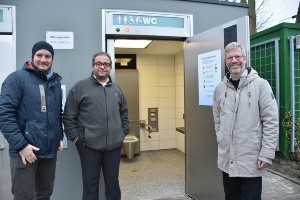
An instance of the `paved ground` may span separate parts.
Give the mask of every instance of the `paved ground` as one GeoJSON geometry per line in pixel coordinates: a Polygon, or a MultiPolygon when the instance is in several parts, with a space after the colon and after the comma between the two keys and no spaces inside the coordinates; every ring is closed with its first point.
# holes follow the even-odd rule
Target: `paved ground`
{"type": "MultiPolygon", "coordinates": [[[[184,154],[175,150],[167,150],[165,151],[161,151],[145,152],[139,156],[130,161],[123,156],[121,160],[120,175],[120,182],[122,190],[122,200],[189,200],[190,198],[185,197],[184,170],[184,154]]],[[[300,185],[271,172],[267,171],[266,176],[263,177],[263,189],[262,200],[300,200],[300,185]]]]}
{"type": "Polygon", "coordinates": [[[263,178],[263,192],[262,199],[265,200],[300,200],[300,185],[282,177],[277,175],[270,172],[267,172],[266,176],[264,177],[263,178]]]}
{"type": "MultiPolygon", "coordinates": [[[[271,172],[267,172],[266,176],[264,177],[263,178],[263,189],[262,200],[300,200],[300,185],[271,172]]],[[[154,199],[157,200],[191,200],[191,199],[182,195],[178,196],[175,196],[166,198],[158,199],[154,199]]]]}
{"type": "MultiPolygon", "coordinates": [[[[122,160],[120,172],[120,182],[122,190],[123,200],[140,200],[144,199],[151,200],[186,200],[190,199],[184,196],[184,155],[178,151],[174,151],[162,151],[147,153],[143,153],[143,155],[135,158],[139,160],[139,162],[133,163],[122,157],[122,160]],[[155,169],[155,173],[153,173],[153,169],[155,169]],[[132,197],[136,195],[136,199],[132,197]],[[176,171],[170,171],[171,169],[176,171]]],[[[271,172],[267,171],[266,175],[263,179],[263,189],[262,200],[300,200],[300,185],[271,172]]],[[[8,152],[5,152],[5,156],[1,156],[5,151],[0,150],[0,200],[9,200],[13,198],[4,198],[3,193],[10,193],[10,178],[9,167],[8,152]],[[2,184],[6,182],[8,184],[2,184]]]]}

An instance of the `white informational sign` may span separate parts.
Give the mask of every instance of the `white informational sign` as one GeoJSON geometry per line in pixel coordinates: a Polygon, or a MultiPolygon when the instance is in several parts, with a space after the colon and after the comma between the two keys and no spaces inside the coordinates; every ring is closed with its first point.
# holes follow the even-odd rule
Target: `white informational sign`
{"type": "MultiPolygon", "coordinates": [[[[66,85],[61,85],[62,93],[63,97],[62,95],[62,108],[64,109],[65,104],[66,100],[66,85]]],[[[68,148],[68,141],[65,135],[65,132],[64,134],[63,143],[63,147],[66,148],[68,148]]]]}
{"type": "Polygon", "coordinates": [[[47,42],[52,45],[54,49],[74,49],[74,33],[72,32],[57,32],[47,31],[46,34],[46,42],[47,42]]]}
{"type": "Polygon", "coordinates": [[[215,88],[221,81],[221,50],[218,50],[210,52],[198,55],[198,75],[199,97],[199,105],[210,106],[214,105],[213,104],[213,97],[215,88]]]}

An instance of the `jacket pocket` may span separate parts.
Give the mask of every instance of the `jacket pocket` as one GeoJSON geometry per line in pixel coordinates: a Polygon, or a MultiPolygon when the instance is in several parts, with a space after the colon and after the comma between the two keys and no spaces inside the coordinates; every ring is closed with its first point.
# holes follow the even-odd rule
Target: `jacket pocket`
{"type": "Polygon", "coordinates": [[[253,141],[253,149],[256,151],[260,151],[261,147],[261,142],[262,138],[260,138],[261,133],[259,132],[253,132],[252,143],[253,141]]]}
{"type": "Polygon", "coordinates": [[[37,127],[27,122],[26,125],[24,133],[24,137],[28,143],[38,148],[39,148],[39,152],[38,150],[36,154],[40,154],[38,155],[44,154],[47,147],[47,142],[44,135],[42,135],[43,131],[43,130],[40,131],[37,127]]]}
{"type": "Polygon", "coordinates": [[[35,143],[33,135],[33,130],[32,126],[28,123],[25,124],[24,137],[29,144],[35,145],[35,143]]]}
{"type": "Polygon", "coordinates": [[[230,135],[227,135],[225,134],[221,131],[219,131],[217,135],[218,149],[218,156],[221,157],[225,158],[228,157],[229,153],[228,155],[230,143],[230,135]]]}
{"type": "Polygon", "coordinates": [[[77,128],[78,136],[78,137],[82,139],[83,138],[85,137],[85,127],[79,127],[81,128],[77,128]]]}

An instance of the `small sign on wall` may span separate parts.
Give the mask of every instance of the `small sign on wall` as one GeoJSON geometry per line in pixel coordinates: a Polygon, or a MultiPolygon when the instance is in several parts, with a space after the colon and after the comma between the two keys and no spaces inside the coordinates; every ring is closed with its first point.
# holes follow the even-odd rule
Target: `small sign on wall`
{"type": "Polygon", "coordinates": [[[53,46],[54,49],[74,49],[74,33],[72,32],[59,32],[47,31],[46,34],[46,41],[53,46]]]}

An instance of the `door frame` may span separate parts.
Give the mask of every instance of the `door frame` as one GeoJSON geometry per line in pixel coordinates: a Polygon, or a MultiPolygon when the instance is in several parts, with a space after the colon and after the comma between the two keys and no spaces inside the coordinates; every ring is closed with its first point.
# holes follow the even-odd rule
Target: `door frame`
{"type": "MultiPolygon", "coordinates": [[[[187,38],[193,36],[193,16],[189,14],[176,13],[162,12],[158,12],[142,11],[132,10],[102,9],[102,51],[108,52],[114,61],[115,56],[114,45],[114,39],[139,39],[143,38],[156,40],[161,39],[171,40],[178,41],[178,40],[183,41],[187,38]],[[138,14],[142,16],[145,15],[152,16],[175,17],[179,17],[184,18],[184,28],[180,29],[182,33],[178,35],[172,29],[167,27],[165,28],[161,28],[154,27],[153,29],[157,28],[159,32],[158,31],[156,36],[151,33],[154,31],[149,32],[150,28],[139,26],[133,26],[131,25],[125,26],[134,29],[138,30],[133,34],[131,33],[127,35],[125,34],[117,34],[113,35],[111,34],[107,34],[108,30],[111,30],[110,26],[113,26],[112,23],[108,23],[107,13],[114,13],[112,12],[121,13],[136,15],[138,14]],[[148,31],[150,35],[144,35],[146,34],[141,35],[139,34],[143,29],[144,27],[146,32],[148,31]]],[[[112,69],[110,73],[113,80],[115,80],[115,67],[113,62],[112,69]]]]}
{"type": "MultiPolygon", "coordinates": [[[[11,13],[11,22],[12,30],[11,34],[9,33],[1,34],[0,32],[0,37],[4,36],[3,37],[3,41],[5,41],[8,39],[6,38],[12,36],[11,40],[12,50],[12,65],[10,70],[9,71],[6,67],[5,69],[6,73],[16,71],[16,6],[14,5],[0,5],[0,9],[3,8],[10,8],[12,10],[11,13]]],[[[0,79],[0,84],[1,84],[3,83],[1,82],[5,80],[1,80],[0,79]]],[[[1,87],[0,90],[1,92],[1,87]]]]}

